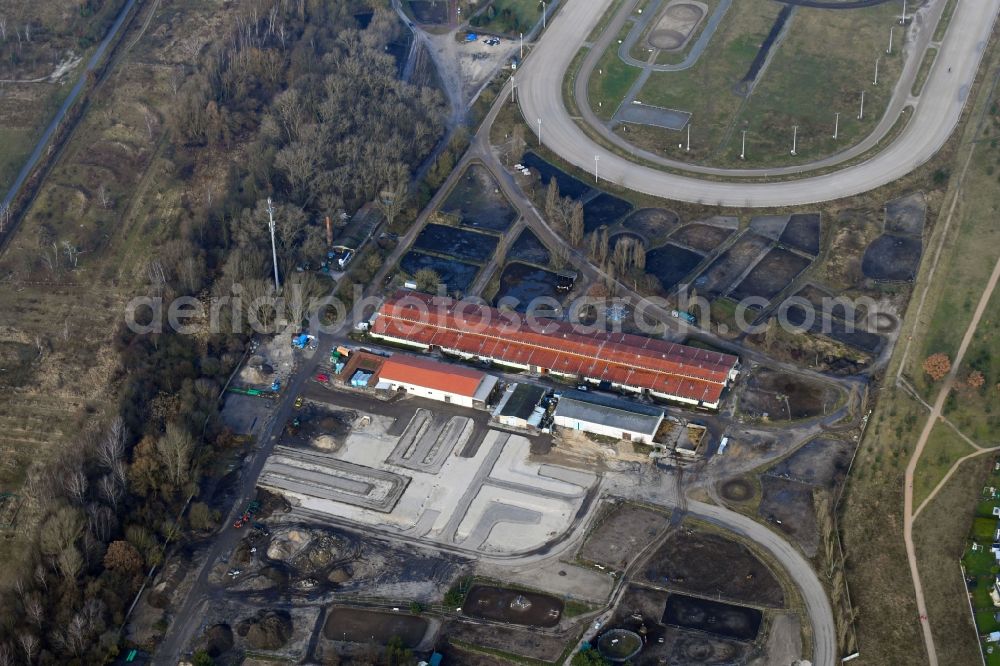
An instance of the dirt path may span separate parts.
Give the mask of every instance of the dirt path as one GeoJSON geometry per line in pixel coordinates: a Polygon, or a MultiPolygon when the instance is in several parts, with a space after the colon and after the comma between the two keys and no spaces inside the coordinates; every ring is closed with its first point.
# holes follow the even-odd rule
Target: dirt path
{"type": "MultiPolygon", "coordinates": [[[[907,466],[905,476],[904,509],[904,540],[914,588],[929,664],[933,666],[938,666],[938,660],[927,612],[918,566],[913,538],[913,524],[915,517],[913,506],[913,479],[915,470],[931,433],[941,416],[947,398],[951,390],[965,354],[972,340],[1000,277],[1000,260],[999,258],[985,287],[973,316],[965,333],[950,372],[938,394],[918,440],[913,454],[907,466]]],[[[946,478],[952,474],[950,470],[946,478]]]]}

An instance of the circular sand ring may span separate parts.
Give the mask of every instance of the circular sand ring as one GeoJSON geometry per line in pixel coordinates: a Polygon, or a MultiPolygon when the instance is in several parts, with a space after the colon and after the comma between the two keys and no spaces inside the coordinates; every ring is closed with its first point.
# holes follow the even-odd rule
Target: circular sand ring
{"type": "Polygon", "coordinates": [[[632,658],[642,650],[643,644],[642,638],[636,633],[625,629],[613,629],[604,633],[597,641],[598,650],[603,657],[614,663],[622,663],[632,658]]]}
{"type": "Polygon", "coordinates": [[[742,502],[747,501],[753,498],[755,494],[753,486],[747,481],[743,479],[733,479],[724,483],[720,489],[720,492],[724,499],[731,501],[742,502]]]}
{"type": "Polygon", "coordinates": [[[684,46],[705,15],[705,10],[696,4],[681,3],[668,6],[658,20],[654,29],[650,31],[646,41],[649,47],[666,51],[676,50],[684,46]]]}

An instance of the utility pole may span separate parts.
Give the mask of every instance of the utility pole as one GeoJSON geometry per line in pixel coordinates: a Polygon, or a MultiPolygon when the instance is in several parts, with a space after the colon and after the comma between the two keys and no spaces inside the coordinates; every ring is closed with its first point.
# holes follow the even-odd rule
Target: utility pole
{"type": "Polygon", "coordinates": [[[878,79],[879,67],[880,57],[876,57],[875,68],[875,75],[873,83],[874,87],[878,85],[878,79]]]}
{"type": "Polygon", "coordinates": [[[690,145],[691,127],[690,120],[687,125],[686,153],[690,151],[690,145]]]}
{"type": "Polygon", "coordinates": [[[798,127],[796,124],[793,128],[793,144],[790,155],[795,156],[797,153],[797,133],[798,127]]]}
{"type": "Polygon", "coordinates": [[[540,147],[542,144],[542,122],[541,118],[537,118],[538,134],[538,141],[540,147]]]}
{"type": "Polygon", "coordinates": [[[835,112],[835,128],[833,136],[835,140],[838,138],[839,130],[839,122],[840,112],[835,112]]]}
{"type": "Polygon", "coordinates": [[[599,182],[598,169],[599,155],[595,154],[595,183],[599,182]]]}
{"type": "Polygon", "coordinates": [[[742,143],[740,159],[742,160],[745,159],[745,155],[746,139],[747,130],[745,128],[742,132],[742,143]]]}
{"type": "Polygon", "coordinates": [[[893,43],[894,27],[890,25],[890,30],[889,43],[888,48],[886,52],[890,56],[892,53],[893,43]]]}
{"type": "Polygon", "coordinates": [[[864,106],[864,100],[865,92],[861,90],[861,96],[860,111],[858,116],[858,120],[863,120],[864,106]]]}
{"type": "Polygon", "coordinates": [[[275,286],[276,292],[280,290],[279,276],[276,252],[275,235],[275,224],[273,206],[270,196],[267,200],[267,209],[269,217],[269,227],[272,249],[272,257],[273,261],[275,286]]]}

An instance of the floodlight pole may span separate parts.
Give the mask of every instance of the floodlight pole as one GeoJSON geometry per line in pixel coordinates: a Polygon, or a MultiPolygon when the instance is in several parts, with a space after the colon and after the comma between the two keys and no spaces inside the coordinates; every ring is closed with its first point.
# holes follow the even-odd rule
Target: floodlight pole
{"type": "Polygon", "coordinates": [[[890,30],[889,43],[888,48],[886,52],[888,55],[892,55],[893,41],[894,31],[894,27],[890,26],[890,30]]]}
{"type": "Polygon", "coordinates": [[[877,57],[875,64],[875,75],[873,83],[874,87],[878,85],[878,79],[879,67],[880,57],[877,57]]]}
{"type": "Polygon", "coordinates": [[[276,252],[275,235],[275,222],[273,212],[273,206],[270,196],[267,200],[267,209],[269,217],[269,227],[272,249],[272,257],[273,261],[275,286],[276,292],[280,290],[279,276],[276,252]]]}
{"type": "Polygon", "coordinates": [[[745,159],[745,155],[746,139],[747,130],[744,129],[742,132],[742,143],[740,159],[745,159]]]}
{"type": "Polygon", "coordinates": [[[864,106],[864,100],[865,92],[861,90],[861,100],[860,109],[858,117],[858,120],[863,120],[864,106]]]}
{"type": "Polygon", "coordinates": [[[793,144],[790,155],[795,156],[797,153],[797,133],[798,127],[796,124],[793,128],[793,144]]]}
{"type": "Polygon", "coordinates": [[[839,122],[840,112],[835,112],[835,128],[833,136],[835,140],[838,138],[839,130],[839,122]]]}

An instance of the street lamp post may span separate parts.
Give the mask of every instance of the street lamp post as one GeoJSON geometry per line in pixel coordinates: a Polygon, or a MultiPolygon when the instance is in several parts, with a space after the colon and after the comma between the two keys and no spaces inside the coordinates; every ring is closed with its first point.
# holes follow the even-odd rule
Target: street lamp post
{"type": "Polygon", "coordinates": [[[860,112],[859,110],[858,120],[863,120],[864,106],[864,102],[865,92],[861,90],[860,112]]]}
{"type": "Polygon", "coordinates": [[[269,223],[268,223],[272,248],[272,254],[274,273],[275,288],[276,292],[280,290],[279,276],[276,252],[275,233],[276,224],[275,224],[273,207],[270,196],[267,200],[267,210],[269,217],[269,223]]]}
{"type": "Polygon", "coordinates": [[[839,122],[840,112],[835,112],[835,128],[833,136],[835,140],[838,138],[839,132],[839,122]]]}
{"type": "Polygon", "coordinates": [[[687,127],[686,152],[690,152],[691,130],[691,125],[688,121],[687,127]]]}
{"type": "Polygon", "coordinates": [[[542,6],[542,19],[543,31],[546,27],[546,17],[547,11],[546,1],[542,0],[541,4],[542,6]]]}
{"type": "Polygon", "coordinates": [[[523,33],[520,33],[520,59],[523,60],[523,33]]]}
{"type": "Polygon", "coordinates": [[[599,157],[600,156],[595,154],[595,183],[599,182],[598,167],[599,157]]]}
{"type": "Polygon", "coordinates": [[[893,43],[894,27],[890,25],[890,29],[889,44],[886,52],[888,56],[892,54],[893,43]]]}
{"type": "Polygon", "coordinates": [[[747,130],[745,128],[742,132],[742,142],[740,159],[742,160],[745,159],[745,155],[746,139],[747,130]]]}
{"type": "Polygon", "coordinates": [[[537,118],[538,134],[538,141],[540,147],[542,144],[542,122],[541,118],[537,118]]]}
{"type": "Polygon", "coordinates": [[[878,84],[878,79],[879,67],[880,57],[876,57],[875,68],[875,74],[873,84],[875,86],[879,85],[878,84]]]}
{"type": "Polygon", "coordinates": [[[905,25],[907,18],[907,4],[906,0],[903,0],[903,7],[902,16],[900,22],[901,25],[905,25]]]}
{"type": "Polygon", "coordinates": [[[793,145],[790,154],[794,157],[797,153],[797,133],[798,127],[796,124],[793,128],[793,145]]]}

